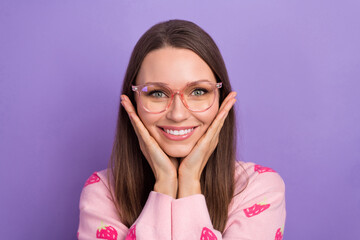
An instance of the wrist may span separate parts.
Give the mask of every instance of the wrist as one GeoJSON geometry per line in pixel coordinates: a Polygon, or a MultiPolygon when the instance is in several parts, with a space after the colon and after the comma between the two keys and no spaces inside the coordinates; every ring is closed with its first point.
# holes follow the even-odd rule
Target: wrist
{"type": "Polygon", "coordinates": [[[156,180],[155,184],[154,185],[154,191],[157,192],[168,195],[174,198],[176,198],[178,187],[178,183],[177,179],[166,179],[161,180],[156,180]]]}
{"type": "Polygon", "coordinates": [[[178,198],[181,198],[197,194],[201,194],[201,187],[200,180],[188,178],[179,178],[179,185],[178,194],[178,198]]]}

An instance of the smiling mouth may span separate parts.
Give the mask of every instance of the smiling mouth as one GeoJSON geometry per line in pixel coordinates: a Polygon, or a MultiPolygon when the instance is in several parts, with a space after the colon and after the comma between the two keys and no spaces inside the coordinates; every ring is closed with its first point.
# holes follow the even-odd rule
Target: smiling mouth
{"type": "Polygon", "coordinates": [[[198,126],[181,127],[163,126],[158,126],[158,127],[165,136],[166,137],[171,140],[183,140],[191,136],[193,132],[197,127],[198,126]]]}
{"type": "Polygon", "coordinates": [[[176,136],[180,136],[185,135],[191,132],[196,128],[194,127],[192,128],[180,130],[176,130],[161,128],[163,131],[169,134],[176,136]]]}

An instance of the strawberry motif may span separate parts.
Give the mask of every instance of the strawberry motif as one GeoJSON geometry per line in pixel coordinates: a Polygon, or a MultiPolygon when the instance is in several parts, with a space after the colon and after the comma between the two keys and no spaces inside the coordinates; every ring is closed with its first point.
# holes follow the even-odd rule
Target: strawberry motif
{"type": "Polygon", "coordinates": [[[130,228],[125,240],[136,240],[136,225],[134,225],[130,228]]]}
{"type": "Polygon", "coordinates": [[[248,217],[252,217],[259,214],[264,211],[270,207],[270,204],[265,204],[264,202],[260,202],[260,203],[255,204],[252,206],[243,210],[246,216],[248,217]]]}
{"type": "Polygon", "coordinates": [[[116,229],[111,226],[101,226],[101,227],[97,229],[96,236],[96,238],[101,239],[112,240],[116,240],[117,238],[118,233],[117,233],[116,229]]]}
{"type": "Polygon", "coordinates": [[[260,165],[255,165],[254,167],[254,171],[257,171],[259,174],[267,172],[277,172],[272,169],[268,167],[264,167],[260,165]]]}
{"type": "Polygon", "coordinates": [[[85,188],[86,186],[100,181],[100,179],[98,175],[97,176],[97,172],[94,172],[87,180],[84,185],[85,188]]]}
{"type": "Polygon", "coordinates": [[[279,229],[278,228],[275,236],[275,240],[282,240],[283,236],[283,230],[284,229],[280,228],[279,229]]]}
{"type": "Polygon", "coordinates": [[[205,227],[202,229],[202,233],[200,239],[201,240],[217,240],[217,238],[215,234],[209,229],[205,227]]]}

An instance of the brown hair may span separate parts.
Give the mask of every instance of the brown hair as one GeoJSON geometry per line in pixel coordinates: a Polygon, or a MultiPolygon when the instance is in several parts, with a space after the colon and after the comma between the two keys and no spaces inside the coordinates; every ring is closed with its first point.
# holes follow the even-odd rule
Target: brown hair
{"type": "MultiPolygon", "coordinates": [[[[119,215],[123,223],[129,227],[133,224],[141,212],[149,194],[153,189],[155,181],[153,173],[147,161],[141,152],[137,137],[126,112],[120,103],[119,109],[116,134],[111,156],[109,168],[114,186],[113,193],[114,201],[117,207],[119,215]]],[[[225,98],[231,91],[231,87],[224,61],[218,48],[212,38],[202,29],[194,23],[183,20],[170,20],[155,25],[145,32],[134,47],[123,82],[122,93],[129,97],[134,106],[137,106],[131,86],[135,80],[144,58],[151,51],[168,46],[187,49],[191,50],[203,59],[213,71],[217,81],[223,83],[220,93],[219,104],[221,104],[225,98]]],[[[220,132],[218,145],[210,157],[201,175],[201,189],[206,201],[214,228],[223,232],[227,221],[228,213],[228,207],[234,195],[235,183],[234,179],[236,154],[236,123],[234,110],[231,109],[220,132]]]]}

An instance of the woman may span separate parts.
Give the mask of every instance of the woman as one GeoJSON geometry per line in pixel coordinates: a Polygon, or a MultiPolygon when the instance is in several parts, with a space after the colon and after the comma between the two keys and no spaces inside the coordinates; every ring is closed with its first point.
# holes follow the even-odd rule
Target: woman
{"type": "Polygon", "coordinates": [[[284,183],[282,179],[274,170],[251,163],[236,162],[236,136],[234,106],[236,93],[232,92],[226,68],[220,52],[211,37],[203,30],[192,22],[180,20],[172,20],[154,25],[140,38],[133,51],[124,79],[115,140],[109,168],[93,174],[85,184],[80,201],[80,221],[78,235],[78,239],[267,239],[282,239],[285,221],[284,183]]]}

